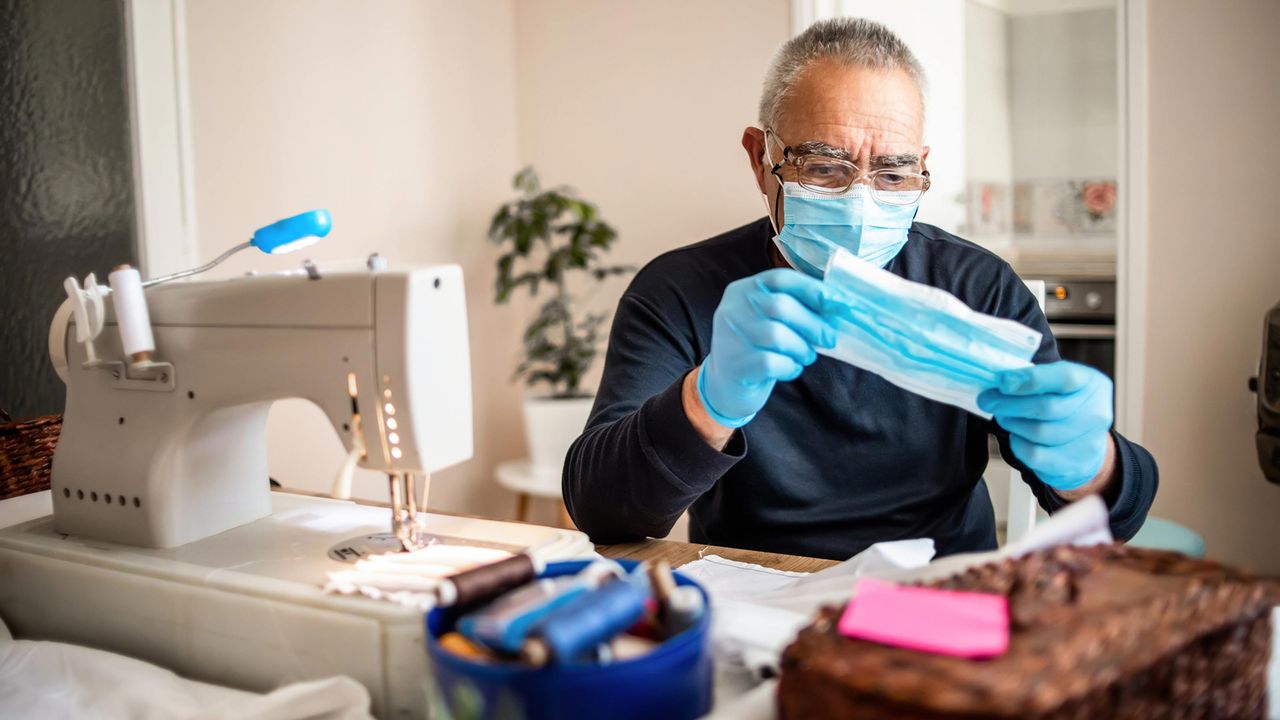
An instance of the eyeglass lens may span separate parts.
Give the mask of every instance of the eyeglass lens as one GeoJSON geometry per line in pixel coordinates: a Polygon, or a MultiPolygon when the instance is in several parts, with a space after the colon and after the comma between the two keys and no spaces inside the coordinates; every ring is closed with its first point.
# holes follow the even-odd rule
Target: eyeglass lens
{"type": "MultiPolygon", "coordinates": [[[[837,193],[847,190],[858,180],[860,173],[854,165],[836,159],[813,155],[798,157],[797,167],[798,179],[801,186],[820,192],[837,193]]],[[[925,177],[918,173],[890,168],[873,171],[868,177],[870,187],[878,200],[900,204],[909,204],[916,201],[925,188],[925,177]]]]}

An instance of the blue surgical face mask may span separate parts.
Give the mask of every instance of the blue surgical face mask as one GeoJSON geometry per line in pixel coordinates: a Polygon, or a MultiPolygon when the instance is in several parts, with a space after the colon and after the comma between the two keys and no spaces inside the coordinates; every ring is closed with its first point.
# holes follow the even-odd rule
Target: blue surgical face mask
{"type": "Polygon", "coordinates": [[[818,348],[819,352],[878,374],[892,384],[930,399],[957,406],[986,419],[991,416],[978,407],[976,397],[983,391],[997,386],[999,372],[1029,366],[1043,338],[1039,332],[1014,321],[976,312],[942,289],[914,282],[861,261],[840,249],[835,249],[825,270],[824,283],[831,293],[824,316],[836,329],[834,348],[818,348]]]}
{"type": "Polygon", "coordinates": [[[784,223],[775,240],[782,254],[793,267],[812,276],[820,278],[834,247],[842,247],[871,264],[883,268],[895,257],[907,242],[909,230],[919,207],[919,201],[906,205],[894,205],[878,202],[872,198],[869,187],[864,184],[856,184],[846,193],[834,196],[811,191],[793,182],[782,183],[782,194],[786,199],[784,206],[784,223]]]}

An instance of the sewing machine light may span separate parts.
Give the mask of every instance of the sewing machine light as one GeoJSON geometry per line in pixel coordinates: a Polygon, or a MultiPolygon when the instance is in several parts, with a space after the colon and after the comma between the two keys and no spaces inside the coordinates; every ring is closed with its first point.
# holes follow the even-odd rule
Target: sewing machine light
{"type": "Polygon", "coordinates": [[[233,255],[249,247],[255,247],[265,253],[276,255],[291,252],[312,245],[332,230],[332,219],[328,209],[317,209],[281,220],[256,230],[250,240],[233,246],[211,261],[201,266],[151,279],[141,283],[144,288],[203,273],[218,265],[233,255]]]}
{"type": "Polygon", "coordinates": [[[327,235],[332,227],[332,220],[328,210],[318,209],[290,217],[260,228],[254,232],[250,244],[265,253],[276,255],[295,251],[311,245],[327,235]]]}

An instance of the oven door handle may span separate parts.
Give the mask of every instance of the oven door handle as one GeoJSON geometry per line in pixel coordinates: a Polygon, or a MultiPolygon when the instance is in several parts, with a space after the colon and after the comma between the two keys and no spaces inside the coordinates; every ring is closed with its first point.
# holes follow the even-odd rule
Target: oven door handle
{"type": "Polygon", "coordinates": [[[1057,323],[1050,323],[1049,327],[1056,339],[1114,339],[1116,335],[1116,329],[1114,325],[1100,325],[1057,323]]]}

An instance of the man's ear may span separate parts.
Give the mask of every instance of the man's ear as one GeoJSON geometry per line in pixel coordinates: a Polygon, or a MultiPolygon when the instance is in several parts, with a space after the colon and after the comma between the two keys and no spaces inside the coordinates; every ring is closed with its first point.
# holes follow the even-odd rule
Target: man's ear
{"type": "Polygon", "coordinates": [[[769,170],[765,157],[766,151],[765,133],[758,128],[748,127],[743,130],[742,145],[748,156],[749,161],[759,189],[763,193],[767,192],[766,185],[766,180],[769,170]]]}
{"type": "Polygon", "coordinates": [[[930,150],[930,146],[924,146],[922,150],[920,161],[921,168],[921,172],[927,172],[927,166],[926,161],[930,150]]]}

